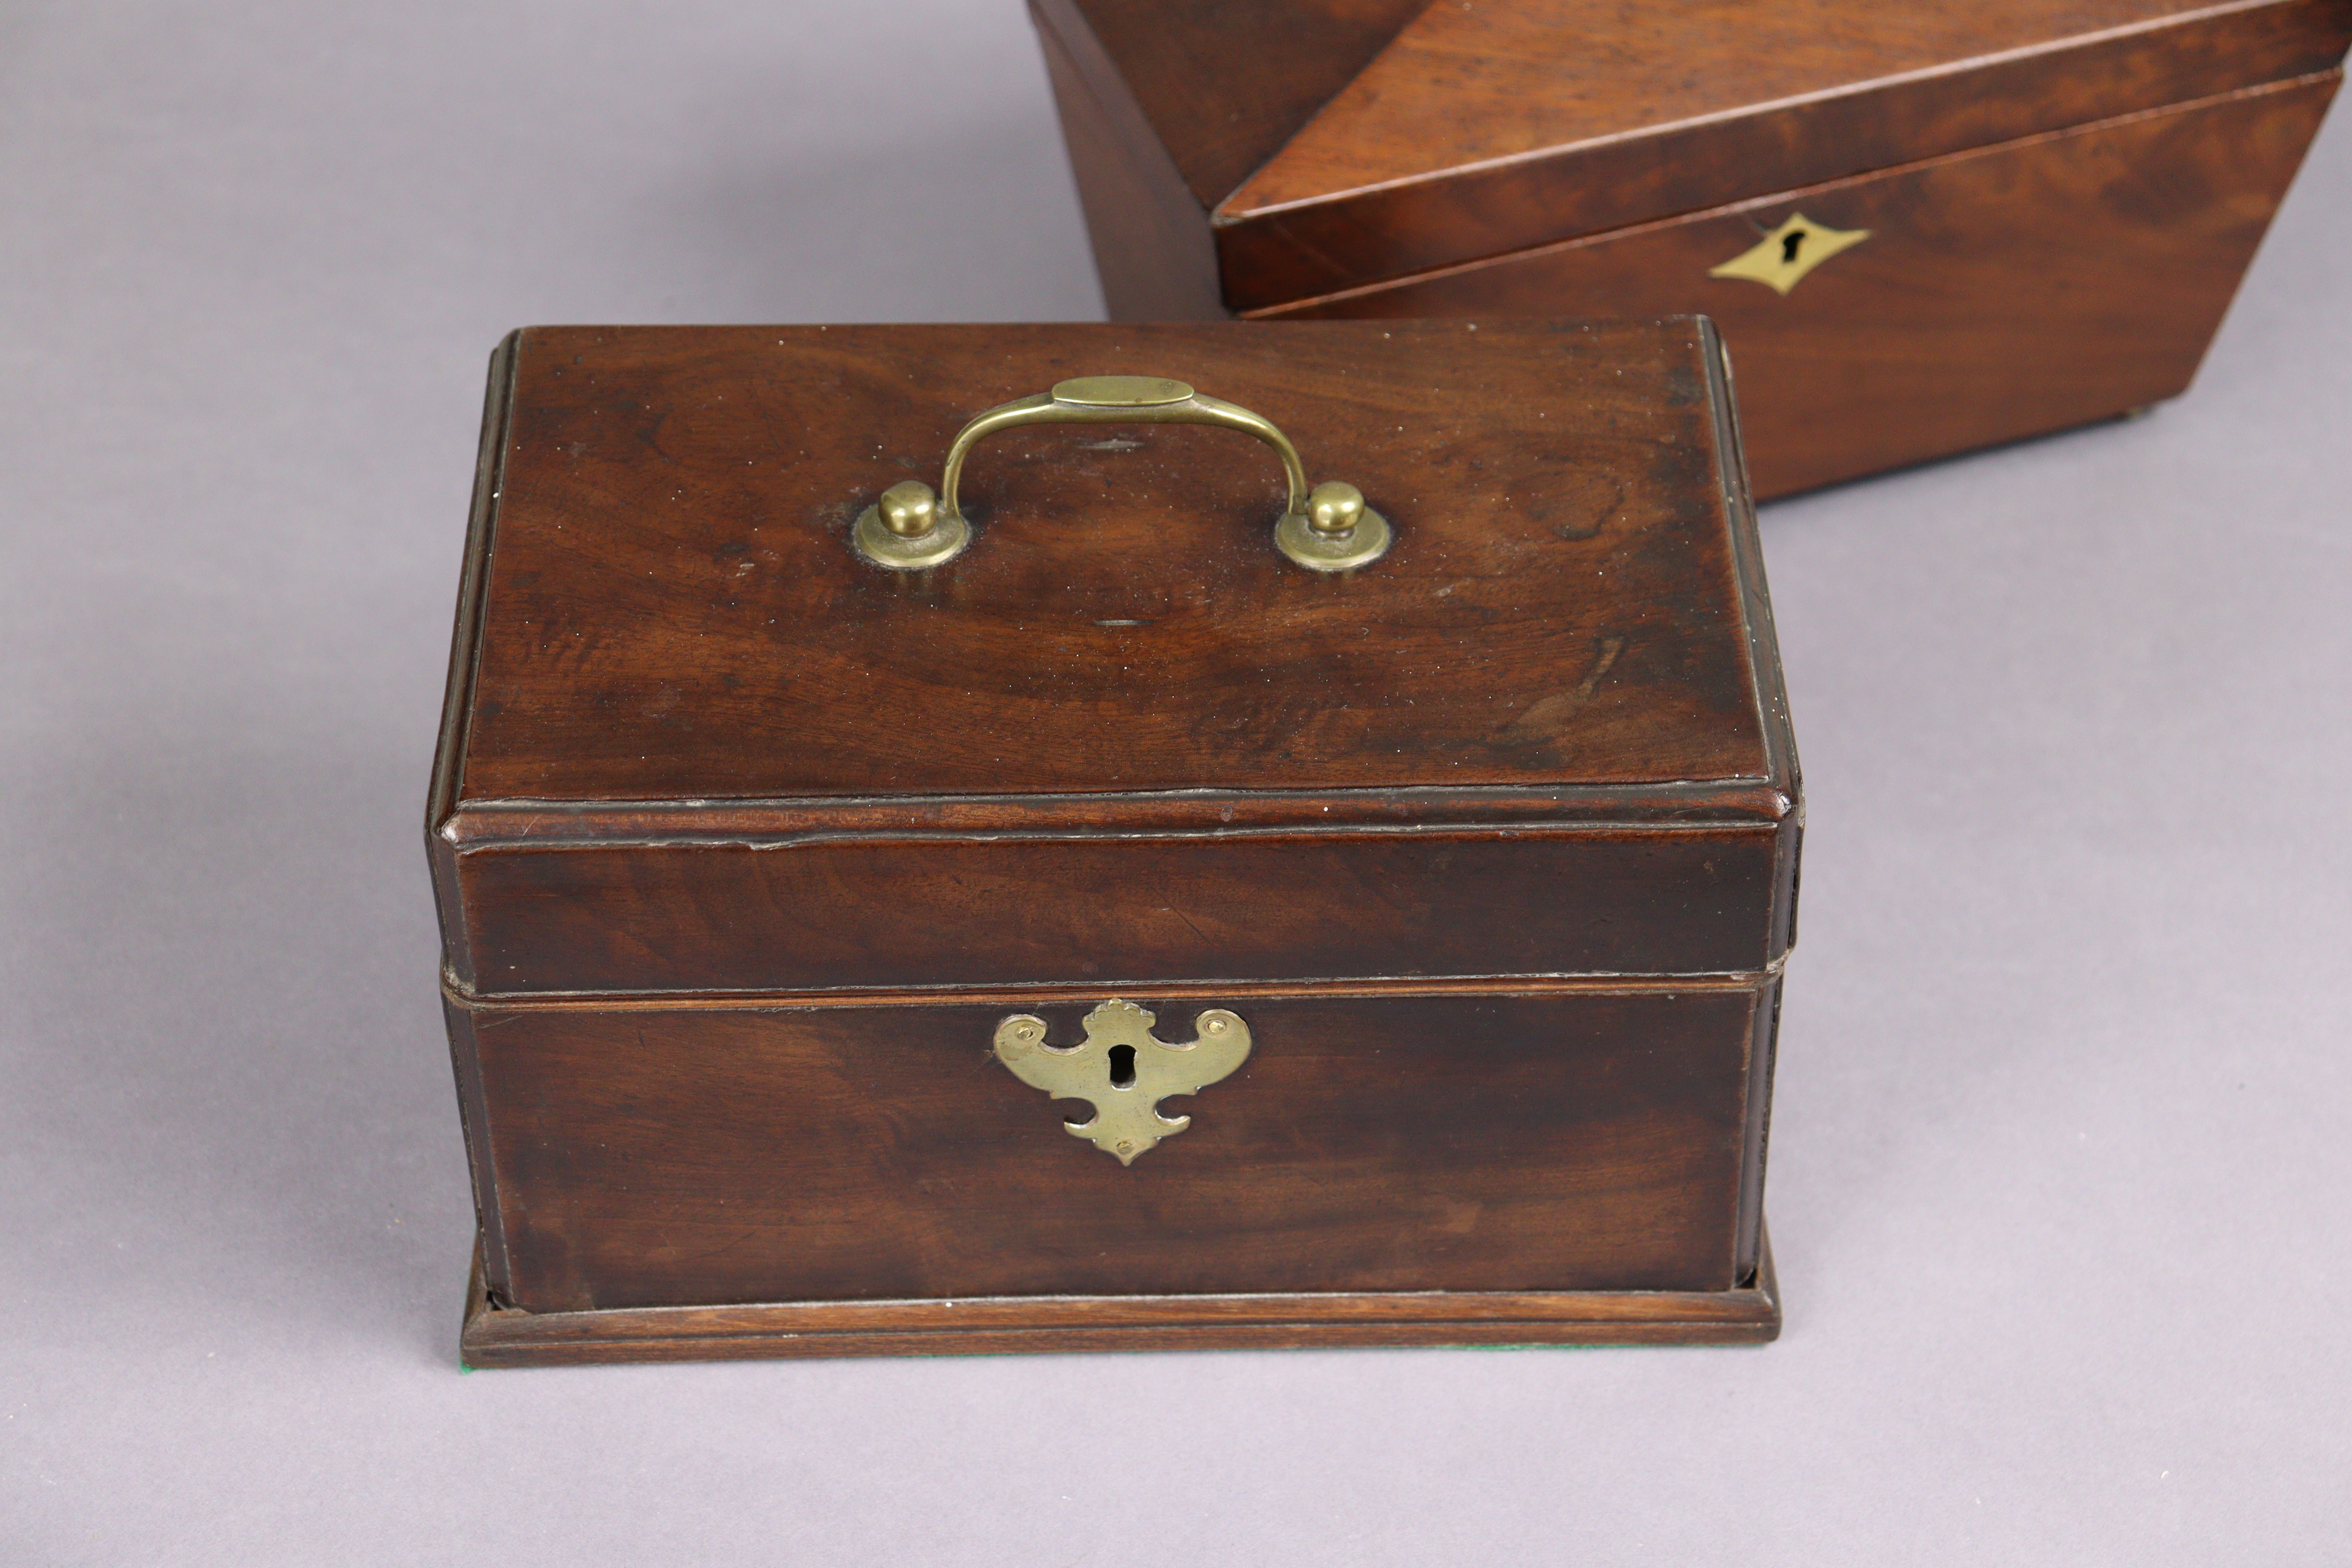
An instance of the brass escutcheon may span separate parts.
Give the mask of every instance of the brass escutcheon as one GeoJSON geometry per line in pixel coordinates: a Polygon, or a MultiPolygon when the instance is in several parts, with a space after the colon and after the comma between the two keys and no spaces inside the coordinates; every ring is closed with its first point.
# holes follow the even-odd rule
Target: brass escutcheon
{"type": "Polygon", "coordinates": [[[1795,213],[1748,250],[1708,271],[1711,278],[1741,279],[1763,284],[1784,297],[1817,266],[1871,237],[1870,230],[1838,231],[1795,213]]]}
{"type": "Polygon", "coordinates": [[[866,560],[894,570],[911,571],[940,565],[956,557],[970,544],[971,530],[960,509],[959,488],[964,459],[979,438],[1003,428],[1044,423],[1202,424],[1243,430],[1271,447],[1283,464],[1287,488],[1286,509],[1275,525],[1275,542],[1286,558],[1313,571],[1336,574],[1368,564],[1384,555],[1392,539],[1390,525],[1353,485],[1331,480],[1309,488],[1295,446],[1273,424],[1254,412],[1197,392],[1184,382],[1160,377],[1107,375],[1066,379],[1046,393],[1009,402],[980,414],[964,426],[949,447],[939,491],[916,479],[895,483],[858,517],[852,532],[856,548],[866,560]]]}
{"type": "Polygon", "coordinates": [[[1156,1109],[1161,1099],[1192,1094],[1227,1077],[1243,1064],[1253,1047],[1247,1025],[1230,1010],[1213,1008],[1199,1014],[1197,1040],[1177,1045],[1159,1040],[1150,1033],[1156,1016],[1136,1005],[1114,999],[1096,1006],[1083,1021],[1086,1038],[1076,1047],[1061,1049],[1045,1044],[1045,1021],[1031,1015],[1007,1016],[995,1028],[993,1048],[998,1058],[1022,1081],[1058,1100],[1082,1100],[1093,1105],[1096,1114],[1085,1122],[1064,1122],[1064,1130],[1130,1165],[1138,1156],[1191,1125],[1191,1117],[1165,1118],[1156,1109]]]}

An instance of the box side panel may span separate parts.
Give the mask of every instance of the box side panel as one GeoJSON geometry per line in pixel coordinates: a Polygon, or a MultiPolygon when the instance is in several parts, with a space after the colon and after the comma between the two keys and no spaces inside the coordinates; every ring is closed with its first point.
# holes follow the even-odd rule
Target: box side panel
{"type": "MultiPolygon", "coordinates": [[[[1770,942],[1775,955],[1785,959],[1795,944],[1804,815],[1801,778],[1764,568],[1727,346],[1710,322],[1707,335],[1720,375],[1716,384],[1730,512],[1754,654],[1759,703],[1790,805],[1777,829],[1770,942]]],[[[1763,1197],[1772,1080],[1776,1060],[1781,980],[1777,974],[1761,990],[1751,1021],[1754,1031],[1747,1064],[1745,1126],[1735,1272],[1743,1288],[1753,1286],[1770,1267],[1763,1229],[1763,1197]]]]}
{"type": "Polygon", "coordinates": [[[1076,24],[1066,5],[1032,5],[1031,16],[1035,25],[1087,226],[1108,315],[1114,321],[1218,320],[1226,317],[1205,205],[1197,200],[1121,81],[1102,59],[1089,71],[1080,61],[1101,53],[1081,28],[1074,37],[1055,25],[1056,16],[1076,24]]]}
{"type": "Polygon", "coordinates": [[[453,634],[442,721],[431,777],[425,817],[425,843],[442,936],[444,970],[468,984],[475,973],[457,879],[455,847],[440,830],[450,821],[461,791],[463,763],[479,653],[484,584],[487,579],[519,334],[509,334],[491,354],[473,496],[453,634]]]}
{"type": "Polygon", "coordinates": [[[1778,848],[1769,945],[1777,960],[1794,947],[1804,816],[1801,773],[1768,585],[1729,352],[1711,319],[1704,335],[1713,363],[1712,394],[1717,405],[1727,510],[1748,636],[1761,724],[1784,803],[1779,820],[1778,848]]]}
{"type": "Polygon", "coordinates": [[[506,1227],[492,1154],[495,1142],[480,1071],[476,1010],[457,1001],[445,990],[444,1010],[481,1244],[479,1269],[493,1300],[507,1300],[510,1273],[506,1227]]]}
{"type": "MultiPolygon", "coordinates": [[[[1775,623],[1766,575],[1754,497],[1728,349],[1713,320],[1701,316],[1701,342],[1708,375],[1708,396],[1714,411],[1725,521],[1747,647],[1750,693],[1756,705],[1758,731],[1763,742],[1769,776],[1778,795],[1776,818],[1781,822],[1801,821],[1801,778],[1775,623]]],[[[1775,911],[1775,950],[1784,950],[1790,942],[1783,915],[1775,911]]]]}
{"type": "Polygon", "coordinates": [[[1195,0],[1173,6],[1163,0],[1034,0],[1036,12],[1051,23],[1098,81],[1115,81],[1150,123],[1157,144],[1165,147],[1203,216],[1273,155],[1334,96],[1349,85],[1431,0],[1195,0]]]}
{"type": "Polygon", "coordinates": [[[771,847],[639,845],[558,849],[487,848],[461,855],[459,873],[478,945],[478,988],[486,994],[806,990],[1312,977],[1726,973],[1764,970],[1779,958],[1769,942],[1780,868],[1774,825],[1740,828],[1161,837],[814,840],[771,847]]]}
{"type": "Polygon", "coordinates": [[[1736,1278],[1744,1285],[1751,1283],[1759,1269],[1766,1247],[1763,1228],[1763,1195],[1769,1142],[1772,1083],[1777,1058],[1777,1035],[1780,1011],[1781,982],[1777,976],[1761,988],[1751,1018],[1753,1035],[1748,1058],[1745,1085],[1745,1128],[1737,1235],[1736,1278]]]}
{"type": "Polygon", "coordinates": [[[1769,497],[2110,416],[2179,393],[2188,385],[2341,79],[2333,73],[1801,191],[1299,306],[1293,316],[1460,317],[1704,311],[1718,323],[1738,370],[1742,425],[1756,491],[1769,497]],[[1799,216],[1821,232],[1864,236],[1795,279],[1786,291],[1742,276],[1711,276],[1799,216]]]}
{"type": "MultiPolygon", "coordinates": [[[[1349,151],[1360,140],[1339,132],[1344,98],[1218,212],[1216,232],[1228,300],[1244,311],[1729,203],[1755,195],[1880,170],[2327,70],[2341,63],[2352,31],[2352,5],[2344,0],[2286,0],[2283,3],[2215,6],[2151,26],[2101,31],[1776,100],[1768,93],[1740,109],[1659,121],[1631,118],[1523,154],[1476,161],[1473,148],[1518,111],[1515,100],[1484,100],[1469,76],[1418,71],[1398,56],[1403,77],[1361,106],[1372,120],[1409,123],[1414,98],[1447,125],[1465,128],[1463,163],[1429,177],[1382,181],[1316,167],[1318,141],[1349,151]]],[[[1660,52],[1646,12],[1620,8],[1621,47],[1640,55],[1660,52]]],[[[1572,68],[1555,90],[1569,108],[1614,90],[1606,74],[1576,91],[1572,68]]],[[[1483,8],[1432,11],[1419,26],[1476,26],[1483,8]]],[[[1847,66],[1852,39],[1818,38],[1811,54],[1847,66]]],[[[1752,29],[1728,24],[1718,31],[1725,51],[1753,47],[1752,29]]],[[[1550,26],[1580,61],[1593,58],[1592,43],[1550,26]]]]}
{"type": "MultiPolygon", "coordinates": [[[[531,1006],[479,1012],[475,1023],[514,1306],[531,1311],[791,1300],[1300,1291],[1727,1290],[1736,1283],[1750,1050],[1759,992],[1747,984],[1666,990],[1238,999],[1254,1048],[1232,1076],[1161,1108],[1192,1122],[1126,1166],[1060,1125],[1085,1103],[1048,1100],[991,1056],[997,1023],[1017,1010],[1044,1016],[1056,1047],[1079,1043],[1083,1005],[989,1004],[781,1009],[531,1006]]],[[[1160,1040],[1191,1042],[1206,994],[1153,1003],[1160,1040]]]]}

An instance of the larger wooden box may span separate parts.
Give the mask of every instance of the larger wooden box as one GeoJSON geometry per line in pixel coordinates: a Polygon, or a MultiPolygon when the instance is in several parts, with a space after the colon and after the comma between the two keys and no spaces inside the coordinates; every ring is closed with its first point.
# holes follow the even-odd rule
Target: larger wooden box
{"type": "MultiPolygon", "coordinates": [[[[1768,1339],[1779,1325],[1759,1211],[1777,999],[1794,914],[1798,781],[1719,343],[1702,321],[1661,323],[533,330],[498,353],[427,837],[445,931],[446,1008],[481,1222],[481,1273],[464,1337],[468,1362],[1144,1346],[1768,1339]],[[929,479],[971,416],[1023,395],[1015,421],[969,447],[960,491],[969,545],[946,563],[906,571],[869,561],[883,491],[929,479]],[[1318,486],[1312,508],[1253,433],[1294,443],[1307,475],[1352,483],[1389,530],[1386,553],[1347,570],[1308,569],[1278,548],[1319,507],[1324,567],[1375,538],[1340,493],[1318,486]],[[1081,1074],[1087,1097],[1051,1100],[1039,1063],[1081,1074]]],[[[900,546],[947,536],[910,505],[900,546]]]]}
{"type": "Polygon", "coordinates": [[[1114,319],[1591,316],[1706,312],[1718,322],[1738,363],[1754,483],[1768,497],[2132,411],[2185,390],[2336,89],[2352,24],[2352,0],[1981,0],[1967,5],[1819,0],[1765,6],[1740,0],[1031,0],[1114,319]]]}

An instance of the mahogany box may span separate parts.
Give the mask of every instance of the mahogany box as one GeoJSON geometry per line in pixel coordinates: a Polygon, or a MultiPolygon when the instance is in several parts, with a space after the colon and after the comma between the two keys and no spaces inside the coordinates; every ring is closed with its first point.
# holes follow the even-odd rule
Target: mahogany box
{"type": "Polygon", "coordinates": [[[481,1234],[463,1355],[476,1366],[608,1359],[1192,1346],[1765,1341],[1780,1322],[1759,1208],[1778,1000],[1797,889],[1799,782],[1720,342],[1703,320],[1493,322],[529,330],[497,351],[426,836],[444,933],[444,991],[481,1234]]]}
{"type": "Polygon", "coordinates": [[[1973,0],[1973,4],[1747,0],[1032,0],[1110,313],[1115,320],[1710,315],[1732,346],[1757,491],[1766,498],[2133,411],[2186,389],[2336,89],[2352,26],[2352,0],[1973,0]]]}

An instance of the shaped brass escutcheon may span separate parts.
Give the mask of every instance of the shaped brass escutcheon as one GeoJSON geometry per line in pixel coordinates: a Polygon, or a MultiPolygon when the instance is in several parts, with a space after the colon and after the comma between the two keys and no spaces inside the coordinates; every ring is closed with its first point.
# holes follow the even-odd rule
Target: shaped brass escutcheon
{"type": "Polygon", "coordinates": [[[1002,1019],[994,1033],[994,1054],[1020,1079],[1056,1099],[1083,1100],[1093,1105],[1096,1114],[1085,1122],[1065,1122],[1063,1129],[1130,1165],[1136,1157],[1191,1125],[1191,1117],[1167,1118],[1156,1109],[1163,1098],[1192,1094],[1227,1077],[1243,1064],[1252,1049],[1251,1030],[1237,1015],[1226,1009],[1205,1009],[1196,1021],[1200,1037],[1185,1045],[1162,1042],[1150,1033],[1156,1016],[1134,1004],[1113,999],[1094,1008],[1082,1022],[1087,1038],[1076,1047],[1057,1048],[1045,1044],[1045,1021],[1025,1014],[1002,1019]]]}
{"type": "Polygon", "coordinates": [[[1836,230],[1796,213],[1763,237],[1749,249],[1708,271],[1710,278],[1740,279],[1763,284],[1785,298],[1816,267],[1872,237],[1869,230],[1836,230]]]}

